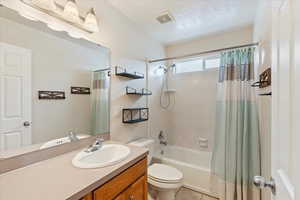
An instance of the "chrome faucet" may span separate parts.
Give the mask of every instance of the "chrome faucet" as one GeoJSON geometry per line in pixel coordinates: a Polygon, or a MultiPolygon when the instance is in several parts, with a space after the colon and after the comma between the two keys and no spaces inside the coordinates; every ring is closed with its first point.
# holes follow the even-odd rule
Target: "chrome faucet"
{"type": "Polygon", "coordinates": [[[93,142],[95,143],[91,145],[84,151],[87,153],[95,152],[96,151],[102,148],[103,144],[103,143],[105,140],[103,138],[97,137],[95,142],[93,142]]]}
{"type": "Polygon", "coordinates": [[[70,142],[74,142],[79,141],[79,139],[76,134],[71,131],[68,133],[68,137],[70,140],[70,142]]]}

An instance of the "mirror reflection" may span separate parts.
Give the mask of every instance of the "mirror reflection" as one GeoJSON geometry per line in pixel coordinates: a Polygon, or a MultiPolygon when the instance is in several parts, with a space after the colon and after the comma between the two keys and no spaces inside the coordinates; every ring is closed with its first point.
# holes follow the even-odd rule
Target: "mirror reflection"
{"type": "Polygon", "coordinates": [[[44,24],[26,19],[20,16],[16,12],[4,7],[0,7],[0,26],[1,32],[0,41],[0,155],[1,159],[36,150],[52,147],[86,138],[92,135],[104,134],[109,132],[110,88],[110,58],[108,49],[87,41],[70,38],[65,33],[52,31],[44,24]]]}

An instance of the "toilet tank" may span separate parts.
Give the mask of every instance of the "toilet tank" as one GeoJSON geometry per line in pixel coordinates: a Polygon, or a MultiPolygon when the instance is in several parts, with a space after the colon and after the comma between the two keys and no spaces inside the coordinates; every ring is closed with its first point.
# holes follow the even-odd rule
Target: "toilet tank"
{"type": "Polygon", "coordinates": [[[152,159],[154,152],[154,147],[155,141],[152,139],[145,138],[141,138],[141,139],[136,140],[129,143],[129,145],[131,145],[139,147],[147,148],[149,150],[148,159],[148,165],[149,165],[152,159]]]}

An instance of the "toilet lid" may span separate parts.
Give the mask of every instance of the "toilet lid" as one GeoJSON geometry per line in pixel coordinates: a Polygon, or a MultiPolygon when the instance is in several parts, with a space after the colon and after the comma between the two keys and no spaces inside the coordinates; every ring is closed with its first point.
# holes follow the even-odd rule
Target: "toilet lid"
{"type": "Polygon", "coordinates": [[[152,164],[148,169],[148,176],[154,179],[161,180],[167,182],[173,182],[180,181],[183,177],[183,176],[182,172],[181,172],[175,168],[167,165],[161,164],[152,164]]]}

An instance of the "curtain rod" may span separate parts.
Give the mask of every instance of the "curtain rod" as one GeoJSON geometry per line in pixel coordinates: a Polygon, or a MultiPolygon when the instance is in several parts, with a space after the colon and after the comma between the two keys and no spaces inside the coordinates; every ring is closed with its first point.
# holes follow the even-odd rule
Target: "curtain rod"
{"type": "Polygon", "coordinates": [[[181,59],[185,58],[198,56],[204,54],[215,53],[217,52],[230,50],[235,49],[241,48],[254,46],[258,46],[260,44],[258,43],[252,43],[248,44],[242,45],[230,47],[220,49],[205,51],[191,54],[180,56],[164,58],[162,59],[150,60],[149,63],[152,63],[165,61],[172,60],[181,59]]]}

